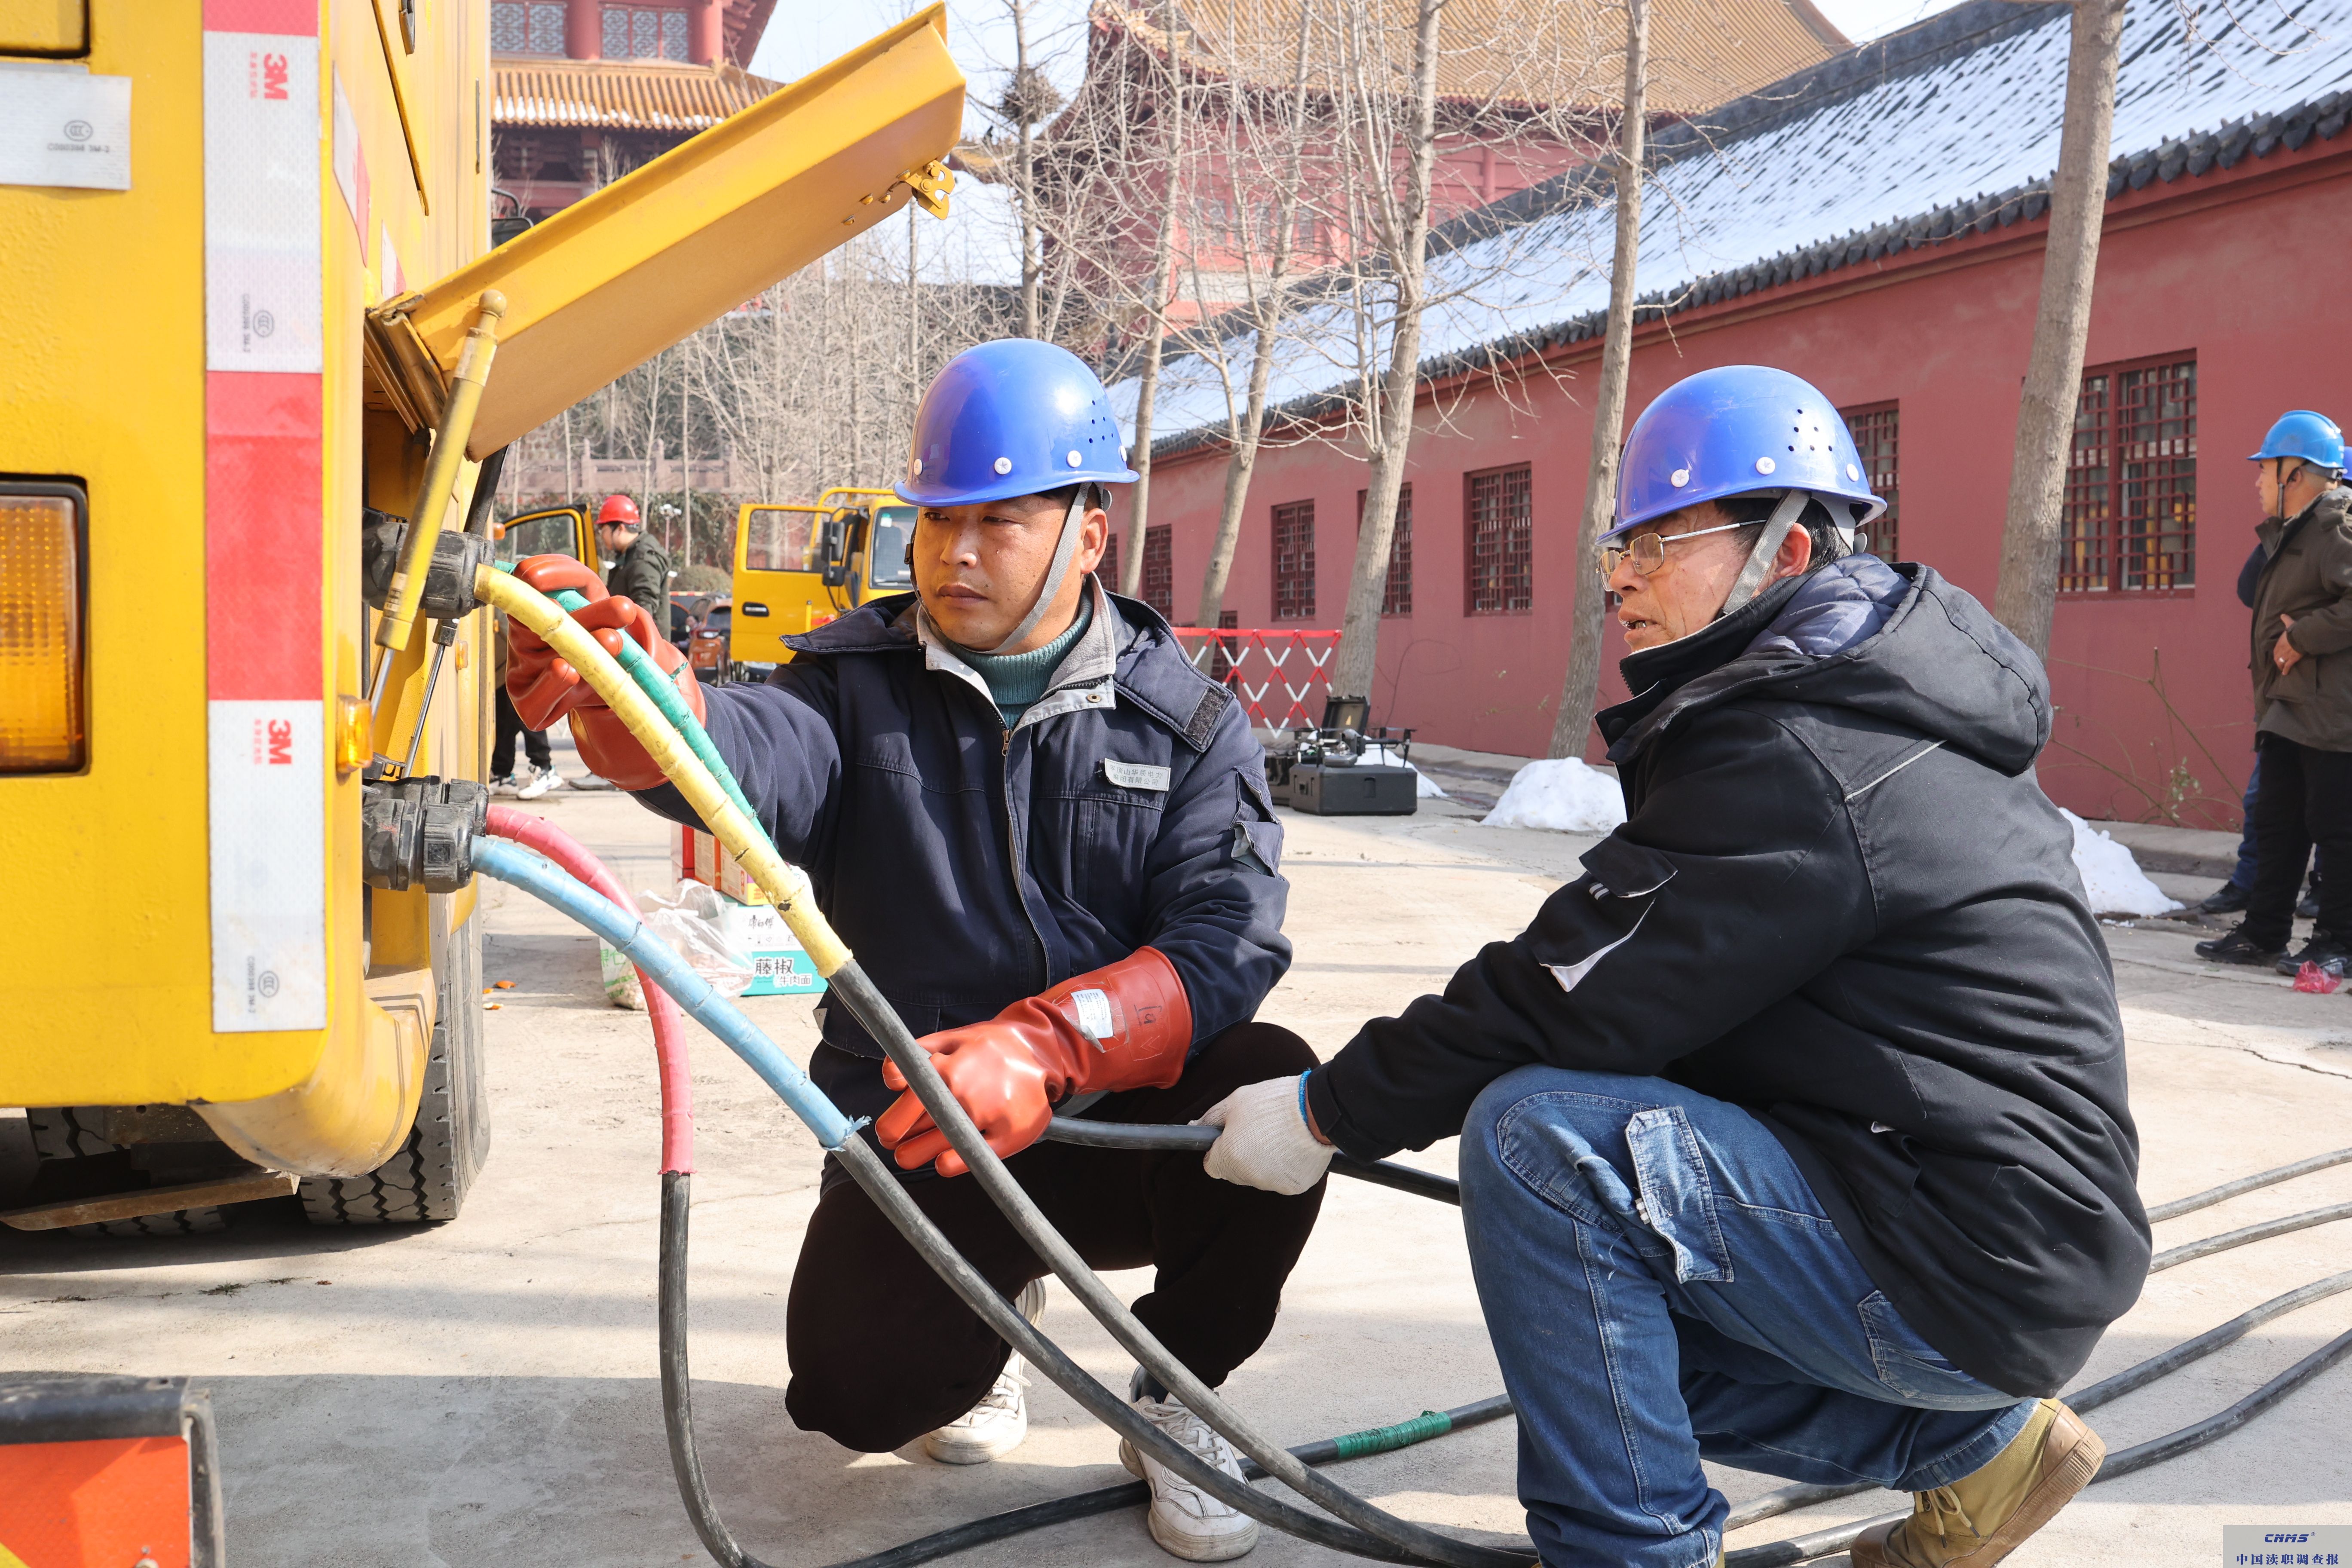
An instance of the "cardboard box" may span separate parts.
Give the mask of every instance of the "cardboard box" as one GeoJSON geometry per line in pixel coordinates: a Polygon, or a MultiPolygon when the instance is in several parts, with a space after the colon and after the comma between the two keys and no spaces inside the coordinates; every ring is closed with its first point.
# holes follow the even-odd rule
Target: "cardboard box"
{"type": "Polygon", "coordinates": [[[751,960],[755,978],[743,994],[750,996],[819,994],[826,989],[825,982],[816,973],[811,959],[778,913],[765,903],[749,904],[730,898],[719,923],[729,943],[751,960]]]}
{"type": "Polygon", "coordinates": [[[677,881],[699,881],[739,903],[766,906],[770,900],[747,870],[711,834],[682,825],[675,829],[672,850],[672,869],[677,881]]]}

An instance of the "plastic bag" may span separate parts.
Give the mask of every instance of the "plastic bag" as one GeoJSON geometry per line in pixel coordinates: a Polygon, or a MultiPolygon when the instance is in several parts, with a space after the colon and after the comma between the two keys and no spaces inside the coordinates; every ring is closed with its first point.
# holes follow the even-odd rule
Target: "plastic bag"
{"type": "MultiPolygon", "coordinates": [[[[695,881],[681,881],[672,898],[646,889],[636,894],[646,927],[684,958],[700,977],[723,997],[740,996],[755,976],[751,960],[729,943],[719,923],[724,897],[714,889],[695,881]]],[[[646,1005],[635,967],[618,951],[600,942],[604,985],[608,999],[617,1007],[643,1011],[646,1005]]]]}
{"type": "Polygon", "coordinates": [[[2343,984],[2341,977],[2324,969],[2317,963],[2306,961],[2301,963],[2294,978],[2293,989],[2300,993],[2324,994],[2334,994],[2343,984]]]}

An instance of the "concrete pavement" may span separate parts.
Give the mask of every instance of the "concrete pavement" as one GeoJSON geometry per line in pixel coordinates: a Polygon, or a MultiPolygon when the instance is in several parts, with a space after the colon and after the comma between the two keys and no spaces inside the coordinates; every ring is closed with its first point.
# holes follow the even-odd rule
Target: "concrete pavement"
{"type": "MultiPolygon", "coordinates": [[[[333,1233],[307,1227],[293,1204],[247,1206],[226,1235],[167,1241],[97,1241],[0,1233],[0,1363],[27,1370],[188,1373],[211,1390],[221,1418],[232,1561],[240,1568],[555,1563],[583,1568],[699,1561],[670,1479],[655,1378],[653,1300],[657,1131],[644,1018],[602,1003],[593,941],[519,894],[490,888],[487,976],[516,981],[487,1019],[496,1145],[464,1218],[442,1227],[333,1233]]],[[[1050,1385],[1034,1390],[1032,1438],[1005,1462],[961,1470],[902,1454],[858,1457],[792,1427],[782,1414],[782,1306],[819,1167],[808,1137],[729,1054],[696,1030],[698,1168],[693,1258],[698,1417],[714,1493],[749,1551],[787,1568],[837,1562],[983,1513],[1124,1479],[1111,1436],[1050,1385]]],[[[2266,978],[2196,964],[2181,929],[2113,929],[2151,1203],[2352,1142],[2352,995],[2305,996],[2266,978]]],[[[1565,879],[1589,839],[1494,828],[1431,802],[1411,820],[1287,819],[1296,965],[1264,1012],[1330,1054],[1361,1021],[1434,987],[1482,942],[1514,932],[1565,879]]],[[[1228,1384],[1229,1395],[1287,1443],[1384,1423],[1498,1391],[1452,1210],[1337,1180],[1270,1344],[1228,1384]]],[[[2015,1557],[2016,1563],[2210,1564],[2226,1522],[2352,1523],[2352,1366],[2342,1367],[2208,1451],[2094,1490],[2015,1557]]],[[[2084,1374],[2101,1376],[2352,1260],[2352,1224],[2301,1233],[2158,1275],[2084,1374]]],[[[1470,1531],[1518,1531],[1507,1421],[1337,1472],[1400,1513],[1470,1531]]],[[[2294,1314],[2095,1417],[2114,1449],[2210,1415],[2352,1323],[2351,1294],[2294,1314]]],[[[667,875],[659,823],[623,798],[558,794],[536,804],[644,886],[667,875]]],[[[1166,1563],[1132,1512],[1065,1526],[953,1560],[974,1564],[1166,1563]]],[[[2349,1166],[2166,1225],[2158,1247],[2352,1196],[2349,1166]]],[[[1055,1285],[1045,1326],[1097,1375],[1123,1384],[1129,1363],[1055,1285]]],[[[1759,1525],[1734,1547],[1895,1507],[1885,1494],[1759,1525]]],[[[804,1001],[748,1004],[785,1048],[803,1057],[815,1038],[804,1001]]],[[[1271,1534],[1251,1561],[1272,1565],[1342,1560],[1271,1534]]],[[[1735,1501],[1779,1483],[1723,1471],[1735,1501]]],[[[1451,1143],[1411,1159],[1449,1170],[1451,1143]]]]}

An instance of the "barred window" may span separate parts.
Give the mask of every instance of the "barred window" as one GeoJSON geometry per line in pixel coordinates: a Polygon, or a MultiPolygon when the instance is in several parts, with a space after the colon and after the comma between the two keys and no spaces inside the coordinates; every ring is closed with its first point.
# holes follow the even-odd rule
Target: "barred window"
{"type": "Polygon", "coordinates": [[[1532,608],[1532,490],[1529,467],[1523,465],[1467,476],[1465,615],[1525,612],[1532,608]]]}
{"type": "Polygon", "coordinates": [[[662,58],[682,61],[688,58],[688,18],[683,10],[608,6],[603,12],[603,54],[609,58],[662,58]]]}
{"type": "Polygon", "coordinates": [[[1899,560],[1899,488],[1898,467],[1899,407],[1895,402],[1848,410],[1840,410],[1860,450],[1865,484],[1886,502],[1886,509],[1880,518],[1866,526],[1864,546],[1870,553],[1887,563],[1899,560]]]}
{"type": "MultiPolygon", "coordinates": [[[[1409,482],[1401,486],[1390,551],[1381,614],[1385,616],[1409,616],[1412,614],[1412,487],[1409,482]]],[[[1360,536],[1368,491],[1358,491],[1358,524],[1360,536]]]]}
{"type": "Polygon", "coordinates": [[[556,56],[564,55],[564,5],[540,0],[526,4],[517,0],[499,0],[490,7],[490,46],[494,52],[556,56]]]}
{"type": "Polygon", "coordinates": [[[1277,620],[1311,619],[1317,615],[1315,574],[1314,503],[1310,500],[1274,507],[1272,537],[1274,618],[1277,620]]]}
{"type": "Polygon", "coordinates": [[[1143,600],[1165,617],[1173,618],[1172,542],[1171,525],[1148,525],[1146,529],[1140,584],[1143,600]]]}
{"type": "Polygon", "coordinates": [[[2061,527],[2060,592],[2159,591],[2193,586],[2195,579],[2196,361],[2168,356],[2159,360],[2092,368],[2083,377],[2067,468],[2061,527]]]}

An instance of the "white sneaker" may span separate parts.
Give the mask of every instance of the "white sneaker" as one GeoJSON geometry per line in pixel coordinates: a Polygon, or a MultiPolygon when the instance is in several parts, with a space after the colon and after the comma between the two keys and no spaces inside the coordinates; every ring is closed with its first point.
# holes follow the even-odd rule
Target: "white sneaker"
{"type": "MultiPolygon", "coordinates": [[[[936,1461],[955,1466],[985,1463],[1011,1451],[1025,1439],[1027,1430],[1025,1361],[1017,1353],[1012,1355],[987,1394],[963,1415],[925,1436],[924,1449],[936,1461]]],[[[1017,1310],[1034,1327],[1041,1321],[1045,1303],[1045,1290],[1043,1279],[1029,1282],[1013,1300],[1017,1310]]]]}
{"type": "Polygon", "coordinates": [[[493,798],[517,798],[520,794],[516,779],[512,774],[490,779],[490,793],[493,798]]]}
{"type": "Polygon", "coordinates": [[[529,800],[540,798],[563,784],[562,777],[551,768],[533,770],[532,775],[515,791],[519,799],[529,800]]]}
{"type": "MultiPolygon", "coordinates": [[[[1204,1492],[1124,1438],[1118,1454],[1128,1471],[1149,1481],[1152,1495],[1147,1522],[1154,1541],[1171,1555],[1192,1562],[1222,1562],[1244,1556],[1255,1546],[1259,1531],[1256,1521],[1204,1492]]],[[[1238,1457],[1227,1441],[1173,1397],[1164,1401],[1138,1397],[1133,1406],[1168,1436],[1238,1480],[1243,1479],[1238,1457]]]]}

